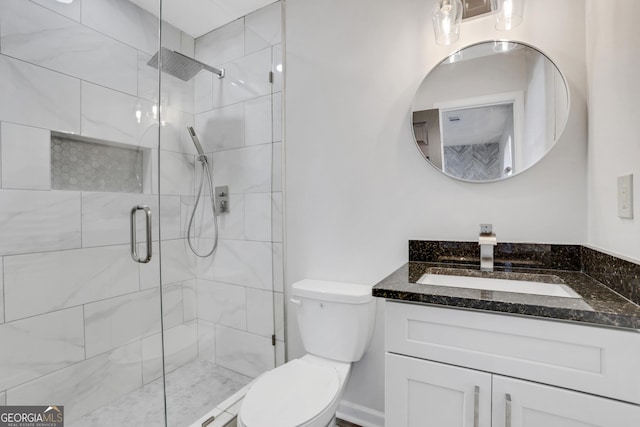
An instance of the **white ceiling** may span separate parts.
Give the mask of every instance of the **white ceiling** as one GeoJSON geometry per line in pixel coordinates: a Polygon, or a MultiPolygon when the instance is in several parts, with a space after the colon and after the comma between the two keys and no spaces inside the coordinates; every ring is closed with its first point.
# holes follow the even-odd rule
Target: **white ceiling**
{"type": "MultiPolygon", "coordinates": [[[[162,0],[162,12],[164,20],[195,38],[199,37],[234,20],[274,2],[276,0],[162,0]]],[[[156,15],[158,14],[158,0],[129,0],[156,15]]]]}

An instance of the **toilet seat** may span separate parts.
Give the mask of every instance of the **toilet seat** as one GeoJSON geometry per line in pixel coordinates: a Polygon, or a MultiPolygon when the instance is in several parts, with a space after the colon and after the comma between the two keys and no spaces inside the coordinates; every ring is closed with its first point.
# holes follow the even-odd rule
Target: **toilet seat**
{"type": "Polygon", "coordinates": [[[295,359],[261,376],[254,384],[245,397],[242,405],[241,414],[242,423],[250,427],[256,426],[263,427],[293,427],[303,425],[317,417],[333,403],[340,389],[340,379],[338,373],[333,367],[320,365],[301,359],[295,359]]]}

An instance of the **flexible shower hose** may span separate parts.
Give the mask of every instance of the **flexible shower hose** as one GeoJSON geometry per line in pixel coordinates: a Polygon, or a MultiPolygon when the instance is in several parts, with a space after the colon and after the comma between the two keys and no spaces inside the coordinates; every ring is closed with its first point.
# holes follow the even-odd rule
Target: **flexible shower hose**
{"type": "Polygon", "coordinates": [[[218,230],[217,213],[215,204],[214,191],[211,174],[206,158],[200,159],[202,170],[198,192],[190,218],[188,226],[187,238],[190,249],[197,256],[203,258],[211,256],[217,248],[218,244],[218,230]],[[207,254],[200,254],[193,246],[191,234],[193,222],[202,192],[205,172],[207,176],[209,187],[209,195],[213,216],[215,236],[212,249],[207,254]]]}

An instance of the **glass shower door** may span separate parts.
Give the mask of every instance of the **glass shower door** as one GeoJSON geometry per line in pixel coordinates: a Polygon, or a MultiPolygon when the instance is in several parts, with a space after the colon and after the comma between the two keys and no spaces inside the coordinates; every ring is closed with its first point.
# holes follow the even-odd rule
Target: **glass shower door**
{"type": "Polygon", "coordinates": [[[217,426],[232,419],[244,387],[254,378],[276,365],[276,348],[283,359],[283,304],[282,281],[281,183],[279,165],[281,138],[280,108],[281,104],[281,3],[277,2],[205,33],[194,34],[163,22],[163,46],[207,66],[193,77],[184,79],[172,72],[170,63],[161,77],[160,199],[163,219],[172,209],[182,214],[180,228],[169,231],[163,222],[161,243],[163,302],[165,323],[164,338],[168,426],[188,426],[215,418],[217,426]],[[211,203],[205,167],[210,167],[215,193],[217,228],[211,203]],[[186,129],[192,126],[206,158],[200,154],[186,129]],[[223,78],[212,69],[225,69],[223,78]],[[213,255],[205,256],[217,244],[213,255]]]}
{"type": "MultiPolygon", "coordinates": [[[[1,160],[0,203],[0,252],[2,271],[0,285],[0,404],[6,408],[18,405],[56,406],[64,411],[66,426],[164,425],[161,305],[159,248],[160,222],[170,228],[180,215],[161,219],[158,176],[159,112],[159,72],[146,63],[159,48],[159,2],[155,15],[125,0],[97,0],[72,2],[0,0],[0,136],[1,160]],[[147,206],[151,213],[152,258],[149,263],[133,262],[130,244],[132,207],[147,206]]],[[[134,243],[138,258],[147,258],[145,208],[139,209],[134,229],[140,241],[134,243]]]]}

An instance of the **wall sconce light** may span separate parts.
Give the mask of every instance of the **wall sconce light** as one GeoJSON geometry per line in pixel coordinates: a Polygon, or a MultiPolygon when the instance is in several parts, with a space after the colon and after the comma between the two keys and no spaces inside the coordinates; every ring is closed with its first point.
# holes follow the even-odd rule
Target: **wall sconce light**
{"type": "Polygon", "coordinates": [[[462,18],[463,6],[461,0],[438,0],[433,13],[433,22],[436,41],[439,45],[449,45],[455,42],[459,39],[460,30],[460,26],[462,18]]]}
{"type": "Polygon", "coordinates": [[[464,4],[461,0],[437,0],[432,17],[436,42],[440,45],[449,45],[456,42],[459,38],[460,34],[460,26],[463,19],[464,20],[491,13],[495,16],[495,29],[504,31],[510,30],[520,24],[523,18],[524,0],[464,0],[464,4]]]}
{"type": "Polygon", "coordinates": [[[524,0],[491,0],[491,6],[496,18],[496,22],[495,29],[503,31],[510,30],[519,25],[522,21],[524,5],[524,0]]]}

